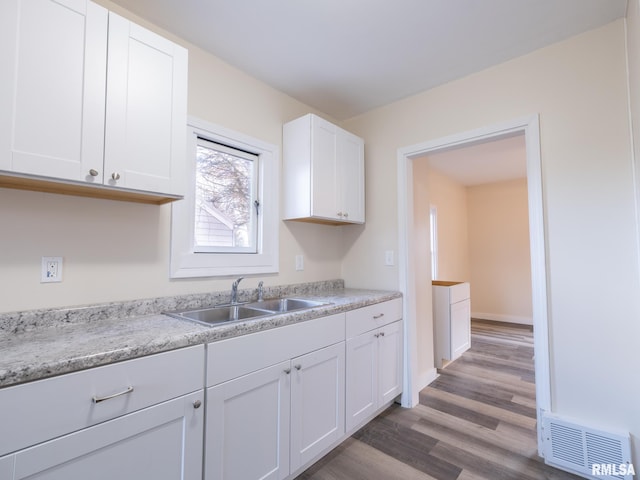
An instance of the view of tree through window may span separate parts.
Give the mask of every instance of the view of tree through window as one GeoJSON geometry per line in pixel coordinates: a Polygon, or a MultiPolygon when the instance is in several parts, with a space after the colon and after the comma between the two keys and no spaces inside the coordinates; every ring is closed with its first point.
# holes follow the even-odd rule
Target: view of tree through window
{"type": "Polygon", "coordinates": [[[258,156],[200,139],[197,148],[195,212],[195,246],[198,251],[256,251],[256,236],[255,219],[257,212],[256,200],[257,170],[258,156]]]}

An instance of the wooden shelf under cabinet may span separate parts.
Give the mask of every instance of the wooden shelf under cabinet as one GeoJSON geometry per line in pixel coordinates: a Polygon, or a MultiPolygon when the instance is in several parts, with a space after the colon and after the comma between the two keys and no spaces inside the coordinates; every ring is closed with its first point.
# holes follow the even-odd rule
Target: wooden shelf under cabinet
{"type": "Polygon", "coordinates": [[[0,174],[0,187],[7,188],[86,197],[160,205],[182,199],[182,196],[132,190],[126,190],[103,185],[91,184],[85,184],[57,179],[52,179],[14,175],[0,174]]]}

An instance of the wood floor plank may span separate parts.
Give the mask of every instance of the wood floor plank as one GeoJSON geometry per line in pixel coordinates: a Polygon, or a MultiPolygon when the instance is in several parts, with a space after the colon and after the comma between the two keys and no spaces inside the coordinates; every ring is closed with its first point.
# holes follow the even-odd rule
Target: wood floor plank
{"type": "Polygon", "coordinates": [[[580,478],[548,466],[537,455],[537,440],[532,328],[528,326],[472,320],[472,347],[458,359],[439,371],[440,376],[420,393],[420,404],[410,410],[394,405],[297,478],[317,480],[527,480],[567,480],[580,478]]]}

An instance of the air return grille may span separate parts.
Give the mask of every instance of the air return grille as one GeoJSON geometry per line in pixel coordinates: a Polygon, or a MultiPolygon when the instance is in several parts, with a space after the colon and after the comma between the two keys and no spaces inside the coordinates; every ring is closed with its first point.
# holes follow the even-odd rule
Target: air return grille
{"type": "Polygon", "coordinates": [[[546,463],[567,470],[586,475],[590,478],[616,478],[622,480],[632,480],[633,476],[629,471],[634,472],[631,463],[630,439],[628,434],[622,435],[598,430],[564,420],[554,415],[546,414],[543,417],[543,451],[546,463]]]}

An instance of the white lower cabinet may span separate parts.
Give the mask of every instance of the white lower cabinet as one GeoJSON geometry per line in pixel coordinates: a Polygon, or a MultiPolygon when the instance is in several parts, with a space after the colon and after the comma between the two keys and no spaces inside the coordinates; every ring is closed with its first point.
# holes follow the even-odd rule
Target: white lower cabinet
{"type": "Polygon", "coordinates": [[[344,342],[292,359],[291,383],[291,454],[290,465],[293,473],[313,460],[341,439],[344,433],[345,399],[344,395],[345,375],[345,351],[344,342]]]}
{"type": "Polygon", "coordinates": [[[286,361],[207,389],[206,464],[206,476],[207,480],[222,479],[261,479],[268,480],[285,478],[289,472],[290,402],[290,361],[286,361]]]}
{"type": "Polygon", "coordinates": [[[402,310],[401,299],[367,307],[347,313],[346,368],[346,432],[350,433],[371,419],[383,408],[392,402],[402,391],[403,342],[401,314],[402,310]]]}
{"type": "Polygon", "coordinates": [[[0,478],[10,480],[105,480],[110,479],[135,480],[143,478],[196,480],[202,478],[202,460],[204,417],[204,347],[196,346],[104,366],[0,390],[0,424],[3,430],[0,439],[0,467],[0,478]]]}
{"type": "MultiPolygon", "coordinates": [[[[15,480],[31,479],[36,480],[110,480],[116,478],[124,480],[137,480],[143,478],[152,478],[156,480],[201,479],[201,456],[204,408],[194,408],[194,403],[202,401],[204,394],[200,391],[58,438],[18,452],[13,455],[13,467],[9,466],[8,475],[0,478],[15,480]]],[[[0,472],[2,472],[2,462],[0,458],[0,472]]]]}
{"type": "Polygon", "coordinates": [[[210,344],[208,352],[208,385],[214,385],[207,389],[207,421],[205,441],[205,480],[227,480],[288,479],[344,439],[344,396],[345,372],[344,314],[338,314],[280,328],[234,338],[210,344]],[[270,366],[261,368],[266,363],[270,366]]]}

